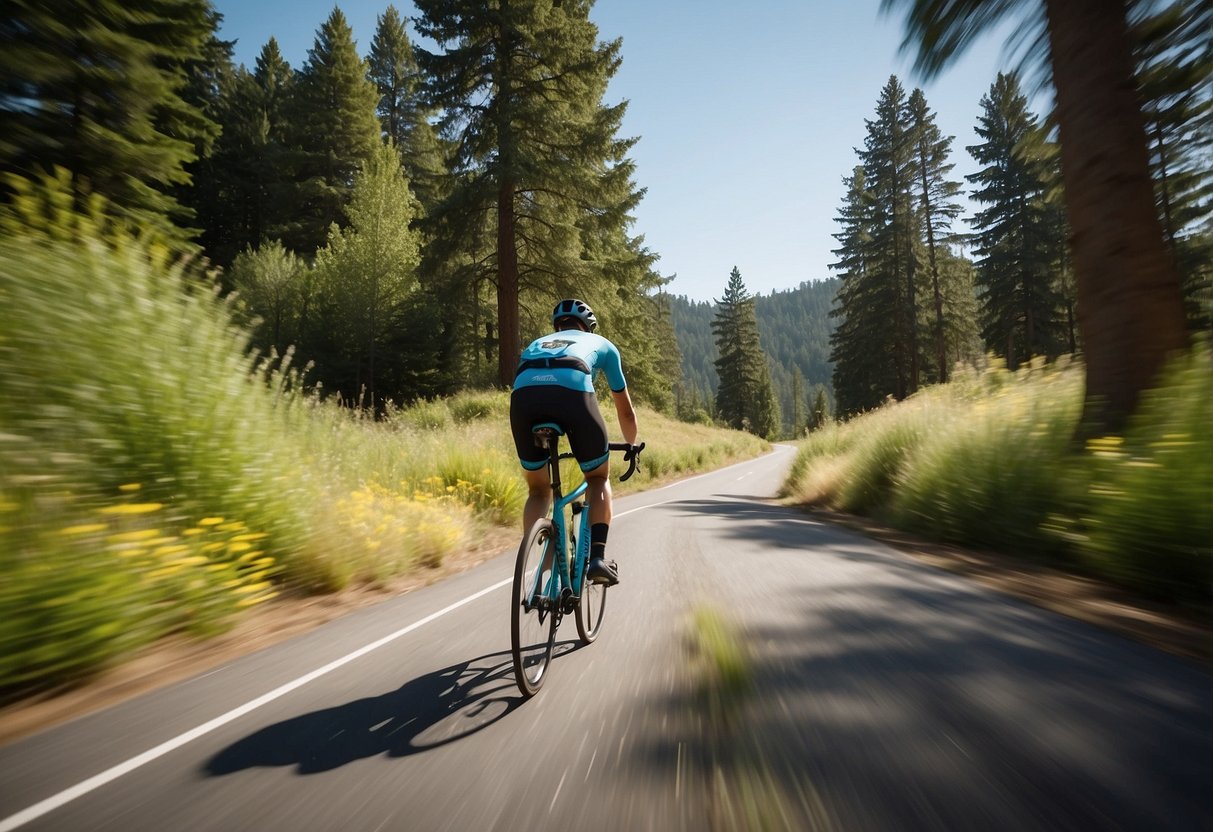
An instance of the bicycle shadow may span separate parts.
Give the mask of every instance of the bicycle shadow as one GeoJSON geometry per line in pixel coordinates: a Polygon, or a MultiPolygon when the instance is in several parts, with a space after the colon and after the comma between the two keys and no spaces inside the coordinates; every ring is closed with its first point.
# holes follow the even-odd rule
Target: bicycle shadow
{"type": "MultiPolygon", "coordinates": [[[[402,757],[432,750],[471,736],[508,715],[525,701],[516,688],[510,651],[501,651],[474,658],[413,679],[391,692],[308,713],[264,727],[218,752],[202,767],[205,774],[217,777],[256,767],[294,766],[298,775],[330,771],[357,760],[384,754],[391,757],[402,757]]],[[[580,645],[575,640],[556,643],[553,658],[569,653],[580,645]]]]}

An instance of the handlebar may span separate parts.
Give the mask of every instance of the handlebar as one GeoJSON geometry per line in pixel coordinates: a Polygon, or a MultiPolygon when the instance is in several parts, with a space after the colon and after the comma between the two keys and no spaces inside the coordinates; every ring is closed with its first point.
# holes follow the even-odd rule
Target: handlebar
{"type": "MultiPolygon", "coordinates": [[[[625,460],[629,462],[629,468],[620,478],[621,481],[625,481],[631,477],[635,472],[641,451],[646,447],[646,443],[643,442],[638,445],[632,445],[628,443],[609,443],[608,448],[609,451],[621,451],[625,452],[625,460]]],[[[574,454],[566,452],[559,455],[559,459],[569,459],[574,458],[574,454]]]]}
{"type": "Polygon", "coordinates": [[[629,462],[629,467],[626,473],[620,477],[621,482],[629,479],[635,472],[641,451],[645,448],[646,444],[643,442],[638,445],[632,445],[628,443],[609,443],[609,451],[625,451],[625,460],[629,462]]]}

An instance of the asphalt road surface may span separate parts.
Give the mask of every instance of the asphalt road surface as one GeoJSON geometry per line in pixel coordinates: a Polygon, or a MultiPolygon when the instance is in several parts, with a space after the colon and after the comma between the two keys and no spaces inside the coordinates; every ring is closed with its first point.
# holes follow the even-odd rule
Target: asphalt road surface
{"type": "Polygon", "coordinates": [[[603,634],[595,644],[578,648],[574,623],[566,618],[545,686],[532,700],[522,701],[511,675],[508,620],[512,552],[430,587],[364,610],[194,678],[0,748],[0,830],[678,830],[768,828],[859,830],[1213,829],[1213,687],[1208,669],[998,594],[771,501],[793,454],[783,446],[768,456],[617,501],[609,552],[619,563],[623,583],[609,593],[603,634]],[[695,613],[704,609],[733,625],[732,642],[749,656],[748,684],[723,694],[706,682],[695,613]]]}

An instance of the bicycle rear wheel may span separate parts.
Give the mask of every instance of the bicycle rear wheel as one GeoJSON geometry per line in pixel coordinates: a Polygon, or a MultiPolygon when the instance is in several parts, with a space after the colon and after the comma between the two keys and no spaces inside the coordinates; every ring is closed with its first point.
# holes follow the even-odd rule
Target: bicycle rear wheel
{"type": "Polygon", "coordinates": [[[583,582],[581,595],[577,603],[576,612],[576,625],[578,634],[583,644],[590,644],[596,639],[600,631],[602,620],[605,610],[606,595],[608,587],[604,584],[591,583],[588,579],[583,582]]]}
{"type": "Polygon", "coordinates": [[[511,601],[511,631],[513,659],[516,681],[523,695],[528,697],[534,695],[542,685],[552,653],[556,629],[556,612],[546,592],[552,573],[555,547],[553,523],[546,518],[535,523],[522,540],[516,563],[511,601]]]}

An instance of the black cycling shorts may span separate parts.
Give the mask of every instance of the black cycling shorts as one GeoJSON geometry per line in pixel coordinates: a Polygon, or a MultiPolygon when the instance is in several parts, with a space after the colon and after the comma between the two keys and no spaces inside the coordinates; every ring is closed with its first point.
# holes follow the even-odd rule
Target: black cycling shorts
{"type": "Polygon", "coordinates": [[[583,472],[593,470],[609,458],[607,431],[594,393],[574,390],[557,385],[525,386],[514,390],[511,397],[510,420],[517,453],[523,467],[529,470],[540,470],[548,461],[548,452],[535,444],[532,428],[535,424],[547,422],[559,425],[567,435],[571,449],[583,472]]]}

